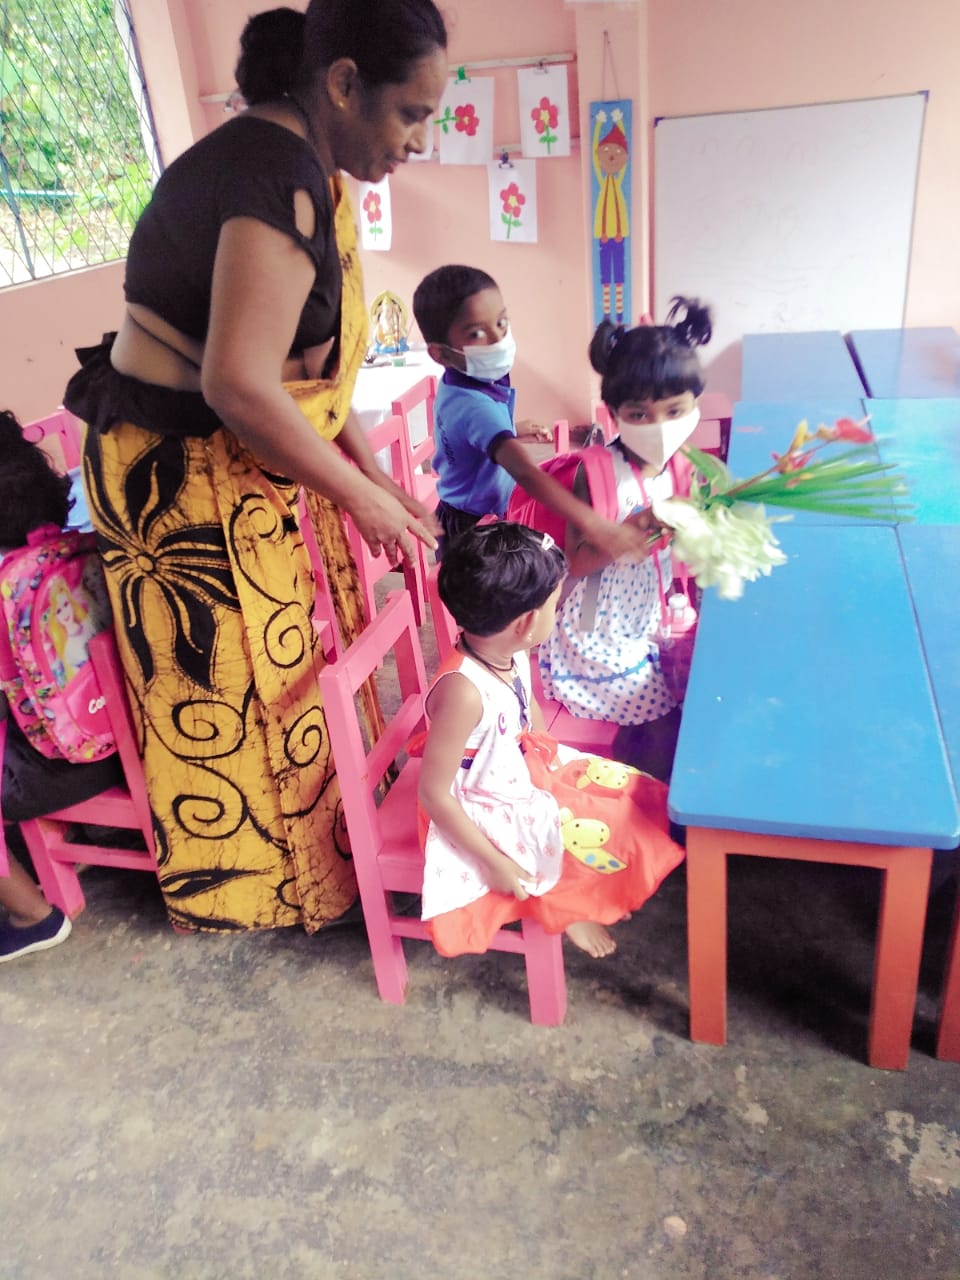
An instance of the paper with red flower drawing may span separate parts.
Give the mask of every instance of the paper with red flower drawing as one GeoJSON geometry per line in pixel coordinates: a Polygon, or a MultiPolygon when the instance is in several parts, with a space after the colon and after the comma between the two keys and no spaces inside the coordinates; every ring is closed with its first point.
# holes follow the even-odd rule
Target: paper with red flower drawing
{"type": "Polygon", "coordinates": [[[488,164],[494,152],[493,132],[494,80],[490,77],[475,77],[471,79],[451,79],[442,97],[436,118],[440,164],[488,164]]]}
{"type": "Polygon", "coordinates": [[[392,240],[392,222],[389,178],[385,177],[379,183],[373,184],[362,181],[358,183],[358,214],[361,234],[360,238],[361,248],[373,250],[385,251],[390,249],[392,240]]]}
{"type": "Polygon", "coordinates": [[[539,158],[565,157],[571,154],[570,139],[567,69],[565,65],[520,69],[517,73],[522,155],[526,157],[539,158]]]}
{"type": "Polygon", "coordinates": [[[487,165],[491,240],[530,244],[538,242],[536,175],[535,160],[514,158],[507,164],[494,162],[487,165]]]}

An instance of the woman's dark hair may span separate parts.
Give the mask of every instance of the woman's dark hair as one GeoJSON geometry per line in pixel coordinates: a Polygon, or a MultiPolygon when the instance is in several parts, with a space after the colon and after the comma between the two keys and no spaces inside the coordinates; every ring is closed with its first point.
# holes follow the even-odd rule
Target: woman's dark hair
{"type": "Polygon", "coordinates": [[[387,83],[405,83],[414,64],[437,50],[447,47],[447,34],[442,16],[432,0],[310,0],[305,16],[304,53],[296,88],[307,88],[320,68],[328,67],[338,58],[350,58],[355,62],[361,79],[366,87],[375,88],[387,83]]]}
{"type": "Polygon", "coordinates": [[[236,83],[247,104],[251,106],[280,98],[293,87],[302,61],[304,44],[305,14],[285,6],[257,14],[249,19],[240,37],[241,54],[235,69],[236,83]]]}
{"type": "Polygon", "coordinates": [[[467,266],[454,264],[440,267],[429,274],[421,281],[414,293],[412,304],[415,318],[425,343],[447,343],[450,328],[467,299],[484,290],[498,287],[492,277],[482,270],[467,266]]]}
{"type": "Polygon", "coordinates": [[[0,547],[13,548],[25,545],[30,531],[44,524],[50,523],[64,527],[73,503],[70,477],[57,474],[43,451],[25,439],[19,422],[12,412],[3,409],[0,416],[0,547]]]}
{"type": "Polygon", "coordinates": [[[708,342],[712,334],[712,312],[697,300],[676,296],[673,300],[664,325],[642,325],[630,329],[604,321],[598,327],[589,347],[589,359],[594,370],[602,375],[601,395],[605,404],[615,411],[625,402],[631,400],[661,400],[690,391],[698,397],[705,386],[699,359],[695,348],[708,342]]]}
{"type": "Polygon", "coordinates": [[[458,536],[445,548],[438,577],[439,595],[459,627],[471,634],[484,636],[497,634],[525,612],[542,606],[560,583],[566,569],[566,557],[547,535],[519,524],[503,521],[473,526],[458,536]]]}

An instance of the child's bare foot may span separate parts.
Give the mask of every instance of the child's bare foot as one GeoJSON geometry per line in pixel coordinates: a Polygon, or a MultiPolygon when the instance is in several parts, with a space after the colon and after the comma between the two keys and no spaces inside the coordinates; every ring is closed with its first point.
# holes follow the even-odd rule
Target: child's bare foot
{"type": "Polygon", "coordinates": [[[572,943],[595,958],[603,958],[613,953],[616,949],[616,943],[610,932],[602,925],[590,922],[577,922],[568,927],[565,932],[572,943]]]}

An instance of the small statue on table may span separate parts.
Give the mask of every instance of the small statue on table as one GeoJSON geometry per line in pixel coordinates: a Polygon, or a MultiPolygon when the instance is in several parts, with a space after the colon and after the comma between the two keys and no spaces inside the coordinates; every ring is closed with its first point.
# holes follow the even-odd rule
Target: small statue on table
{"type": "Polygon", "coordinates": [[[395,294],[389,291],[383,291],[374,299],[370,311],[373,329],[372,355],[401,355],[408,350],[407,333],[409,329],[409,321],[407,309],[401,299],[395,294]]]}

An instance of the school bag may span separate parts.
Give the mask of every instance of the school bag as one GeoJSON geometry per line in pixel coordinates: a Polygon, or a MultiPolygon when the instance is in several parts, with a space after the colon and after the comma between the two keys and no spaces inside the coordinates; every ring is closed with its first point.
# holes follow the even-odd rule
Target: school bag
{"type": "Polygon", "coordinates": [[[45,757],[84,763],[101,759],[115,750],[105,701],[88,654],[88,640],[110,625],[111,614],[94,534],[45,525],[29,533],[27,545],[5,554],[0,562],[0,686],[7,695],[10,711],[32,747],[45,757]]]}
{"type": "MultiPolygon", "coordinates": [[[[607,519],[615,519],[617,512],[617,497],[615,476],[609,452],[604,445],[596,444],[585,448],[555,455],[540,463],[539,468],[572,492],[578,468],[583,466],[592,507],[607,519]]],[[[563,517],[532,496],[518,484],[514,487],[504,519],[522,524],[549,534],[562,549],[565,539],[565,522],[563,517]]]]}

